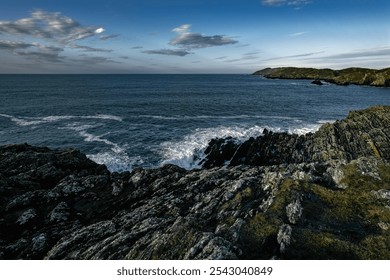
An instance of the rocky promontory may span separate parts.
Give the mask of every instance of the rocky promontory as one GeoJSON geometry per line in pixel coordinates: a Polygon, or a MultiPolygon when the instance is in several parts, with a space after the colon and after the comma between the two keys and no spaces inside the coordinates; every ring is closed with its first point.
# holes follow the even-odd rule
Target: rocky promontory
{"type": "Polygon", "coordinates": [[[207,149],[203,169],[187,170],[169,164],[156,169],[136,169],[130,172],[110,173],[105,166],[94,163],[78,150],[55,150],[23,144],[0,146],[0,259],[390,259],[390,106],[379,106],[364,110],[351,112],[346,119],[322,126],[318,132],[301,136],[265,131],[262,136],[240,143],[232,139],[213,139],[207,149]]]}
{"type": "Polygon", "coordinates": [[[305,79],[314,80],[314,84],[321,85],[323,81],[339,85],[351,85],[349,84],[383,87],[390,87],[390,68],[380,69],[381,70],[353,67],[355,68],[348,68],[340,70],[307,68],[287,67],[280,67],[278,68],[266,68],[255,72],[253,75],[258,75],[272,79],[305,79]]]}

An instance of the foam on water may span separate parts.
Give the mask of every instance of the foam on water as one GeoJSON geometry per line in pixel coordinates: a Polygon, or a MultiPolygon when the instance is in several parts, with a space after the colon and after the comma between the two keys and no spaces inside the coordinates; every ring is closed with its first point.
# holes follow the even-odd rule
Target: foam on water
{"type": "Polygon", "coordinates": [[[124,152],[120,153],[117,153],[110,151],[106,152],[103,152],[95,154],[88,154],[87,157],[95,162],[99,164],[103,164],[112,172],[118,172],[131,171],[135,165],[139,166],[144,163],[140,156],[136,156],[132,157],[128,156],[128,154],[124,152]]]}
{"type": "Polygon", "coordinates": [[[163,159],[160,165],[169,164],[174,164],[186,169],[201,168],[200,163],[205,156],[204,151],[207,147],[211,139],[231,137],[237,141],[242,142],[249,139],[251,137],[256,137],[261,135],[265,129],[275,132],[281,132],[285,131],[291,134],[298,134],[300,135],[317,131],[321,125],[319,124],[301,124],[285,129],[278,127],[261,126],[245,127],[234,126],[230,127],[226,127],[222,126],[214,128],[200,129],[196,129],[195,132],[185,136],[181,141],[169,141],[162,143],[160,152],[163,159]]]}
{"type": "Polygon", "coordinates": [[[289,134],[293,134],[304,135],[304,134],[316,132],[321,126],[321,124],[305,124],[307,125],[298,126],[289,128],[287,131],[289,134]]]}
{"type": "Polygon", "coordinates": [[[317,121],[317,123],[322,124],[330,123],[331,124],[335,122],[335,120],[321,120],[317,121]]]}
{"type": "Polygon", "coordinates": [[[83,116],[69,115],[53,115],[42,117],[18,117],[6,114],[0,114],[0,117],[8,118],[18,126],[24,127],[29,126],[36,126],[59,122],[62,122],[57,128],[61,130],[70,130],[75,132],[82,138],[84,142],[94,142],[104,144],[99,148],[103,151],[96,154],[87,154],[88,158],[100,164],[105,164],[110,171],[115,171],[119,172],[124,171],[128,171],[132,169],[133,165],[142,165],[143,161],[139,156],[129,157],[126,151],[126,147],[123,147],[105,137],[111,133],[109,132],[99,135],[91,133],[90,130],[97,128],[102,127],[103,123],[92,122],[92,124],[87,122],[89,120],[102,120],[122,122],[123,120],[121,117],[107,114],[87,115],[83,116]]]}
{"type": "Polygon", "coordinates": [[[214,119],[212,120],[219,119],[223,119],[221,120],[228,119],[226,120],[233,119],[270,119],[287,120],[291,120],[295,119],[295,118],[284,116],[278,116],[256,115],[248,115],[242,114],[244,115],[223,116],[205,115],[188,116],[190,115],[175,115],[171,116],[155,115],[140,115],[136,117],[139,118],[155,119],[162,120],[189,120],[214,119]]]}
{"type": "Polygon", "coordinates": [[[5,114],[0,114],[1,117],[9,118],[14,123],[19,126],[31,126],[43,124],[56,122],[60,121],[78,119],[86,119],[105,120],[109,120],[122,122],[123,120],[121,117],[112,115],[102,114],[82,116],[69,115],[57,116],[35,117],[18,117],[5,114]]]}
{"type": "Polygon", "coordinates": [[[196,129],[195,132],[185,136],[181,141],[169,141],[161,144],[161,152],[163,160],[162,165],[170,163],[171,164],[175,164],[186,169],[200,168],[200,162],[204,157],[204,151],[212,138],[221,138],[232,137],[242,142],[252,136],[257,136],[261,134],[265,127],[255,126],[248,128],[239,127],[237,126],[227,127],[219,126],[221,127],[202,129],[196,129]]]}
{"type": "Polygon", "coordinates": [[[110,150],[94,154],[89,154],[86,156],[97,163],[106,165],[108,169],[112,172],[116,172],[131,171],[134,165],[143,165],[143,160],[138,156],[130,157],[126,152],[126,147],[123,147],[116,143],[105,138],[103,138],[111,133],[109,132],[105,133],[102,135],[96,135],[92,133],[87,131],[87,130],[99,127],[99,125],[89,125],[77,123],[69,124],[64,128],[77,132],[82,138],[86,142],[99,142],[104,144],[108,146],[110,150]]]}

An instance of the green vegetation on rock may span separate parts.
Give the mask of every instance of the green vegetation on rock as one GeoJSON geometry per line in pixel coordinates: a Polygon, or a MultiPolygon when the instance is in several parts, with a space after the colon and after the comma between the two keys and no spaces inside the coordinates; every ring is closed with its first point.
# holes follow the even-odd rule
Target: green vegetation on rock
{"type": "Polygon", "coordinates": [[[185,170],[171,164],[155,169],[135,169],[131,172],[111,173],[104,166],[96,164],[76,150],[53,150],[25,145],[0,146],[0,259],[390,259],[390,106],[378,106],[363,110],[351,112],[346,119],[322,126],[316,133],[299,136],[266,131],[263,135],[239,145],[225,146],[223,140],[213,141],[208,157],[210,167],[197,170],[185,170]],[[217,166],[230,159],[229,155],[234,157],[229,166],[217,166]],[[219,153],[225,148],[230,150],[225,153],[219,153]]]}
{"type": "Polygon", "coordinates": [[[360,85],[365,85],[383,87],[390,87],[390,68],[381,69],[381,70],[362,68],[348,68],[340,70],[307,68],[287,67],[281,67],[279,68],[267,68],[255,72],[254,75],[259,75],[273,79],[277,78],[282,79],[304,79],[321,80],[340,85],[347,85],[351,84],[360,85]]]}

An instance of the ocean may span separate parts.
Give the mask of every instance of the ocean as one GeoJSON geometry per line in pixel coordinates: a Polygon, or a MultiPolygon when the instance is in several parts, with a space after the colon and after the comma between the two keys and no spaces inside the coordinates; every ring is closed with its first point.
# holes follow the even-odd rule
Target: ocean
{"type": "Polygon", "coordinates": [[[172,163],[187,169],[197,168],[209,141],[213,138],[231,136],[240,141],[261,135],[264,129],[302,134],[316,131],[322,124],[345,118],[350,110],[362,109],[374,105],[390,105],[390,89],[358,86],[340,86],[329,84],[321,86],[312,85],[310,80],[269,80],[258,76],[246,75],[0,75],[0,145],[20,143],[57,148],[77,148],[97,163],[105,164],[109,170],[121,172],[137,167],[152,168],[168,163],[172,163]]]}

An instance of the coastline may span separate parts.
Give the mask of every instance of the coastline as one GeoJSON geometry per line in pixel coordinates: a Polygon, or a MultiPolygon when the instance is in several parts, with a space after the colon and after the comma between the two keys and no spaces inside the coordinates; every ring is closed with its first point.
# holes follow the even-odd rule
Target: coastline
{"type": "Polygon", "coordinates": [[[351,112],[346,119],[322,126],[318,132],[300,136],[265,131],[263,135],[237,145],[227,139],[212,140],[206,150],[207,158],[202,169],[186,170],[173,165],[168,165],[155,169],[138,168],[130,172],[110,173],[104,165],[97,165],[76,149],[54,150],[26,145],[9,145],[0,147],[0,172],[1,212],[0,259],[278,259],[390,259],[390,191],[388,187],[390,183],[390,106],[379,106],[351,112]]]}
{"type": "Polygon", "coordinates": [[[290,67],[280,67],[278,68],[267,68],[254,72],[253,75],[259,75],[269,79],[299,79],[312,80],[320,85],[319,81],[322,81],[338,85],[351,85],[349,84],[359,85],[381,87],[390,87],[390,68],[380,69],[381,70],[353,67],[339,70],[327,69],[306,68],[290,67]]]}

